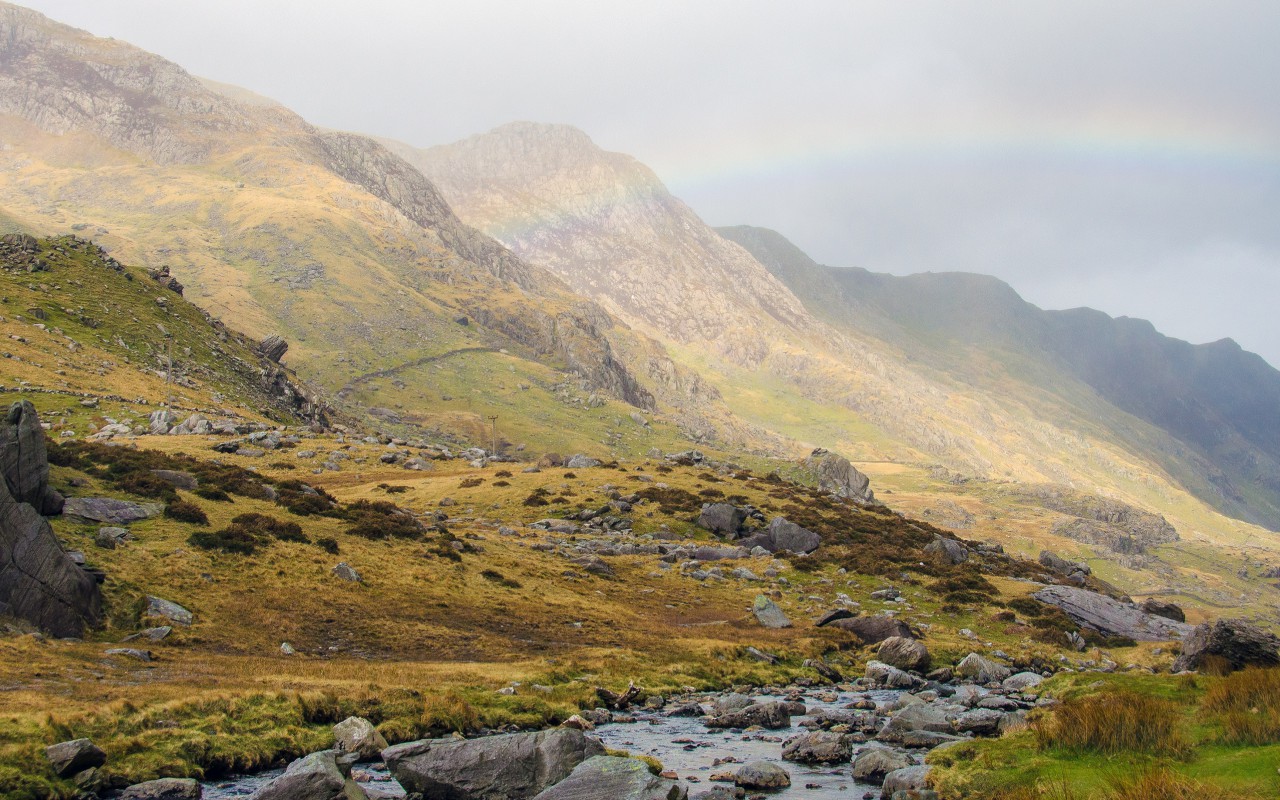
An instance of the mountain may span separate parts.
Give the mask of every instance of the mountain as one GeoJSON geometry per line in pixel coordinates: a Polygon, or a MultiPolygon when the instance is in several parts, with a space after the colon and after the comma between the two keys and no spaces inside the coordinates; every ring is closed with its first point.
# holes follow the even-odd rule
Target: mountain
{"type": "MultiPolygon", "coordinates": [[[[278,104],[242,90],[195,78],[174,64],[122,42],[93,37],[16,6],[0,3],[0,168],[8,177],[0,186],[0,208],[24,229],[81,232],[126,262],[169,267],[194,301],[258,337],[279,334],[290,343],[289,361],[350,414],[387,426],[392,418],[418,429],[450,428],[476,440],[490,438],[486,417],[498,415],[512,436],[546,449],[585,448],[608,452],[617,442],[619,410],[603,403],[662,414],[672,428],[731,441],[767,441],[721,409],[713,389],[674,362],[656,343],[629,330],[540,267],[529,265],[496,241],[461,222],[432,184],[418,171],[366,136],[319,130],[278,104]]],[[[640,438],[627,445],[643,451],[655,443],[640,438]]]]}
{"type": "MultiPolygon", "coordinates": [[[[1280,530],[1280,433],[1271,423],[1280,413],[1280,372],[1229,339],[1198,346],[1162,335],[1146,320],[1113,317],[1088,308],[1048,312],[1022,300],[1010,286],[990,276],[960,273],[930,273],[899,277],[860,269],[822,267],[776,232],[744,226],[718,229],[723,236],[742,245],[809,306],[836,324],[891,340],[917,358],[954,370],[964,365],[964,352],[981,352],[1001,358],[1024,379],[1047,391],[1057,391],[1069,382],[1081,383],[1118,409],[1161,429],[1196,456],[1190,461],[1158,454],[1161,465],[1179,474],[1184,484],[1223,512],[1280,530]]],[[[1116,438],[1132,438],[1124,421],[1111,427],[1116,438]]]]}

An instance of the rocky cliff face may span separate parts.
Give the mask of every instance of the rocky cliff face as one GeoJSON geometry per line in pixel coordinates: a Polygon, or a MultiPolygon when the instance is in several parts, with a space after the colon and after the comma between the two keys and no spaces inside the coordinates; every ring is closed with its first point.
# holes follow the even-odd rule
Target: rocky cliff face
{"type": "Polygon", "coordinates": [[[419,152],[400,146],[400,151],[435,182],[462,217],[510,247],[522,258],[549,268],[577,292],[597,299],[635,325],[680,342],[711,341],[747,362],[757,360],[766,345],[759,340],[769,321],[797,330],[810,326],[809,315],[789,291],[742,250],[713,233],[688,207],[671,195],[648,168],[628,156],[602,151],[582,131],[566,126],[513,123],[455,144],[419,152]]]}
{"type": "Polygon", "coordinates": [[[35,12],[8,4],[0,4],[0,112],[17,115],[54,134],[89,130],[123,150],[145,153],[160,163],[192,163],[207,157],[227,133],[248,130],[251,123],[236,105],[207,90],[200,82],[172,63],[127,44],[99,38],[53,22],[35,12]]]}
{"type": "Polygon", "coordinates": [[[12,405],[0,424],[0,462],[3,466],[4,480],[0,482],[0,612],[23,619],[56,636],[81,636],[85,627],[100,623],[102,613],[101,598],[96,580],[68,557],[39,509],[56,509],[46,513],[61,512],[61,497],[48,486],[49,468],[36,410],[28,400],[12,405]]]}

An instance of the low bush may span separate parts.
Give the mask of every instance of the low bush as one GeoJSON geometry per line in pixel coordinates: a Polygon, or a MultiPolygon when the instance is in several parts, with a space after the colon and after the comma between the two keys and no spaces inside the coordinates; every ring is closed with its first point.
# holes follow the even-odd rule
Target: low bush
{"type": "Polygon", "coordinates": [[[261,543],[258,537],[241,529],[231,527],[214,532],[208,532],[202,531],[194,533],[188,538],[188,543],[202,549],[219,551],[230,554],[251,555],[256,552],[261,543]]]}
{"type": "Polygon", "coordinates": [[[169,501],[164,510],[164,516],[171,519],[181,522],[205,526],[209,524],[208,516],[200,507],[191,502],[179,499],[169,501]]]}

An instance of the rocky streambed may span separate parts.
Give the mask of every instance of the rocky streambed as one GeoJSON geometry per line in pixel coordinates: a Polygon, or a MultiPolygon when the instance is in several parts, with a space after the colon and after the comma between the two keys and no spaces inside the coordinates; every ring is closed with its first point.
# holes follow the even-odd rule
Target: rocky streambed
{"type": "MultiPolygon", "coordinates": [[[[503,797],[536,797],[542,800],[729,798],[766,792],[773,798],[892,798],[896,790],[923,789],[928,751],[979,736],[993,736],[1024,719],[1026,711],[1039,702],[1029,691],[1042,679],[1035,673],[1012,674],[995,664],[974,676],[980,683],[931,682],[873,661],[865,678],[856,684],[822,687],[792,687],[650,699],[643,707],[585,712],[559,729],[474,738],[425,740],[378,750],[364,746],[364,755],[380,752],[382,759],[353,765],[354,756],[331,750],[297,761],[287,770],[204,784],[203,798],[257,797],[263,800],[352,796],[353,783],[371,799],[418,795],[480,798],[496,788],[503,797]],[[660,760],[665,772],[655,777],[636,762],[608,756],[605,748],[660,760]],[[328,779],[334,795],[315,788],[328,779]],[[305,780],[298,774],[303,761],[310,762],[305,780]]],[[[928,798],[930,792],[899,795],[928,798]]]]}

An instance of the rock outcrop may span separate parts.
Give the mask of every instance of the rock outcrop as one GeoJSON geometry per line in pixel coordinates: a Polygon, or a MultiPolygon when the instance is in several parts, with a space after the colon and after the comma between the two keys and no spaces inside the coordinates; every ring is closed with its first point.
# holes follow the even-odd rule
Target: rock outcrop
{"type": "Polygon", "coordinates": [[[1218,661],[1217,666],[1227,665],[1232,671],[1250,666],[1269,667],[1280,665],[1280,638],[1241,619],[1226,619],[1198,625],[1183,640],[1181,653],[1174,663],[1174,671],[1199,669],[1210,660],[1218,661]]]}
{"type": "Polygon", "coordinates": [[[1191,626],[1160,616],[1145,612],[1135,605],[1119,601],[1098,593],[1076,587],[1060,586],[1049,586],[1033,594],[1035,599],[1061,609],[1076,623],[1105,635],[1126,637],[1138,641],[1162,641],[1182,638],[1191,631],[1191,626]]]}
{"type": "Polygon", "coordinates": [[[6,415],[0,421],[0,468],[10,496],[17,502],[29,504],[41,515],[49,516],[62,513],[64,498],[49,486],[49,467],[44,435],[36,410],[30,401],[22,400],[11,405],[6,415]]]}
{"type": "Polygon", "coordinates": [[[817,448],[804,460],[804,465],[816,473],[820,490],[863,503],[875,503],[875,498],[870,486],[870,479],[859,471],[844,457],[821,448],[817,448]]]}
{"type": "Polygon", "coordinates": [[[82,635],[86,626],[98,625],[102,615],[102,602],[97,580],[67,555],[45,519],[31,503],[17,498],[24,497],[48,507],[61,504],[52,500],[56,493],[48,487],[48,463],[36,412],[29,402],[23,401],[12,406],[6,418],[0,459],[5,465],[5,480],[0,482],[0,612],[19,617],[56,636],[77,637],[82,635]]]}

